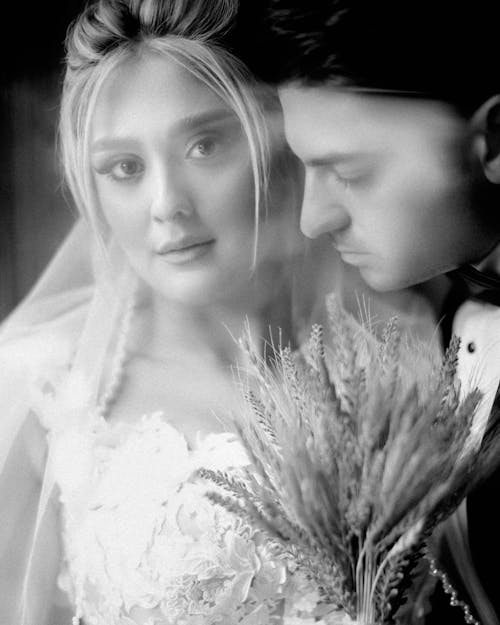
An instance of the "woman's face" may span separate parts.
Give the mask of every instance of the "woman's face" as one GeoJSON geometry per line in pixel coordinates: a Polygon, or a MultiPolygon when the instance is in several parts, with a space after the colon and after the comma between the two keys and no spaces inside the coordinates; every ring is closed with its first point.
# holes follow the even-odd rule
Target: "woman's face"
{"type": "Polygon", "coordinates": [[[217,95],[171,59],[150,55],[125,64],[115,71],[99,94],[91,129],[90,152],[98,201],[114,236],[137,272],[159,294],[182,303],[198,304],[238,297],[249,284],[254,236],[254,204],[253,177],[247,141],[237,116],[217,95]]]}

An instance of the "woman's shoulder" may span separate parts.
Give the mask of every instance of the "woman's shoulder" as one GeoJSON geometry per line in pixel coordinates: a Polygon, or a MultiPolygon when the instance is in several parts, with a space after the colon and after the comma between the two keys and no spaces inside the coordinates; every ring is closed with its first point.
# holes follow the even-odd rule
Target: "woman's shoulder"
{"type": "Polygon", "coordinates": [[[26,374],[52,365],[59,366],[67,360],[74,344],[74,337],[67,333],[42,331],[31,333],[0,344],[0,366],[12,374],[26,374]]]}
{"type": "Polygon", "coordinates": [[[0,372],[10,376],[20,376],[26,378],[36,374],[42,370],[48,371],[53,367],[59,368],[69,363],[80,336],[88,310],[88,298],[80,298],[80,301],[69,309],[59,311],[50,318],[40,315],[42,320],[25,319],[25,315],[14,313],[13,318],[8,320],[0,330],[0,372]]]}
{"type": "Polygon", "coordinates": [[[76,341],[76,337],[66,332],[48,332],[44,331],[31,334],[8,341],[0,345],[0,383],[1,387],[0,394],[17,391],[26,394],[36,385],[38,381],[44,379],[48,381],[52,379],[69,366],[76,341]]]}
{"type": "MultiPolygon", "coordinates": [[[[0,333],[0,397],[1,405],[10,407],[17,415],[16,420],[31,413],[36,416],[42,425],[46,427],[39,408],[46,398],[53,396],[61,380],[70,367],[81,332],[84,319],[83,309],[69,318],[58,319],[53,322],[27,326],[8,327],[6,331],[0,333]]],[[[3,414],[1,422],[9,422],[8,415],[3,414]]]]}

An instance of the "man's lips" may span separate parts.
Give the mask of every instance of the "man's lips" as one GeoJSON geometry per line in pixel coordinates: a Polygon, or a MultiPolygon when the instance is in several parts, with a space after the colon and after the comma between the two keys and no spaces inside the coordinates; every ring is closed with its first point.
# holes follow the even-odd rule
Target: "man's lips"
{"type": "Polygon", "coordinates": [[[336,247],[335,249],[342,255],[355,255],[357,256],[366,255],[366,252],[362,252],[355,249],[350,248],[336,247]]]}
{"type": "Polygon", "coordinates": [[[350,247],[343,245],[336,245],[334,242],[334,247],[344,262],[351,265],[356,265],[365,264],[368,253],[355,248],[356,247],[350,247]]]}

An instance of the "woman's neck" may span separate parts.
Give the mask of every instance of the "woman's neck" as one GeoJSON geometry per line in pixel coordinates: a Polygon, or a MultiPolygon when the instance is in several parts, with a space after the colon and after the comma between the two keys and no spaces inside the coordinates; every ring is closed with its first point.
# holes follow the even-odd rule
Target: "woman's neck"
{"type": "Polygon", "coordinates": [[[181,358],[183,354],[196,353],[204,357],[212,356],[222,363],[236,363],[239,359],[239,348],[236,340],[242,335],[247,322],[254,337],[261,337],[265,328],[265,323],[258,311],[245,311],[232,307],[217,305],[189,306],[166,299],[157,294],[141,299],[137,311],[135,327],[132,334],[130,348],[132,353],[157,360],[161,360],[175,356],[181,358]]]}

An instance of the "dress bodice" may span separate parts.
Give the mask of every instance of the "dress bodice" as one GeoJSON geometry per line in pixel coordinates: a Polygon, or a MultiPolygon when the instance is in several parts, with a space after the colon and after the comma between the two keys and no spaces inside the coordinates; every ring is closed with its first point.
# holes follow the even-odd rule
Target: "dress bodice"
{"type": "Polygon", "coordinates": [[[190,625],[272,623],[287,577],[285,562],[273,557],[268,543],[258,539],[256,532],[222,508],[211,503],[204,493],[215,488],[195,476],[198,468],[236,471],[248,463],[245,453],[233,434],[225,433],[208,435],[190,450],[184,437],[165,421],[160,412],[144,417],[134,425],[110,425],[100,418],[86,425],[75,425],[51,436],[52,462],[62,504],[63,540],[65,559],[59,582],[76,605],[75,623],[80,619],[87,625],[190,625]]]}

